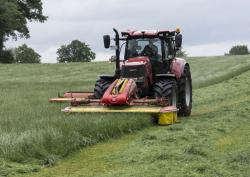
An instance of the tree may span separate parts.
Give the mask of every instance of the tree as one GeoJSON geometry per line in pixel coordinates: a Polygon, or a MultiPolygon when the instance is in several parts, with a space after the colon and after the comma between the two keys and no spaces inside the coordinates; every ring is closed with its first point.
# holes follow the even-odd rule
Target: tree
{"type": "Polygon", "coordinates": [[[249,51],[247,45],[237,45],[235,46],[234,46],[230,49],[229,54],[230,55],[245,55],[249,54],[249,51]]]}
{"type": "Polygon", "coordinates": [[[12,51],[13,50],[5,50],[3,51],[2,52],[0,58],[0,63],[9,64],[16,62],[15,61],[12,51]]]}
{"type": "Polygon", "coordinates": [[[188,56],[186,52],[187,51],[185,51],[182,49],[178,50],[176,53],[176,57],[187,57],[188,56]]]}
{"type": "Polygon", "coordinates": [[[14,37],[12,38],[17,39],[19,37],[24,38],[22,37],[29,38],[29,31],[27,25],[27,21],[37,21],[42,22],[46,21],[47,17],[43,15],[42,1],[40,0],[0,0],[0,57],[2,56],[3,58],[3,52],[4,42],[10,37],[14,37]]]}
{"type": "Polygon", "coordinates": [[[37,53],[31,48],[30,48],[25,44],[23,44],[23,45],[19,47],[14,50],[15,59],[16,63],[41,63],[41,59],[40,61],[41,56],[37,53]]]}
{"type": "Polygon", "coordinates": [[[96,55],[94,52],[92,52],[88,45],[78,40],[74,40],[68,45],[62,45],[57,51],[58,57],[57,59],[59,63],[72,62],[91,62],[91,60],[94,60],[96,55]]]}

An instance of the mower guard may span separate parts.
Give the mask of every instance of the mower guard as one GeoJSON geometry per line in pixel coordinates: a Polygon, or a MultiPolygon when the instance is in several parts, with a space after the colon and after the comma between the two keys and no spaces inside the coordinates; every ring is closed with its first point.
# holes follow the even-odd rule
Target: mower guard
{"type": "Polygon", "coordinates": [[[172,106],[163,107],[153,106],[105,106],[81,106],[73,107],[75,106],[71,106],[63,109],[62,110],[63,112],[68,113],[149,113],[153,115],[154,116],[158,116],[158,124],[161,125],[168,125],[173,124],[177,122],[177,113],[178,109],[176,107],[172,106]]]}

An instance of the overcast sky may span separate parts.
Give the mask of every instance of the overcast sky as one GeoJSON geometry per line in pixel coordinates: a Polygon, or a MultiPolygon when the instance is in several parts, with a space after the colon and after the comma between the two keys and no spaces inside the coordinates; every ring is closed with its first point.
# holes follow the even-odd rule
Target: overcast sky
{"type": "Polygon", "coordinates": [[[72,40],[77,39],[87,43],[97,55],[97,60],[107,60],[113,51],[107,50],[103,48],[102,36],[105,34],[113,35],[112,28],[114,27],[121,31],[139,29],[174,29],[180,26],[184,39],[184,48],[190,56],[201,56],[222,55],[229,50],[232,45],[239,44],[246,44],[250,46],[250,11],[250,0],[161,0],[61,0],[43,0],[44,14],[50,17],[45,23],[30,23],[29,26],[31,38],[27,39],[20,39],[17,41],[9,40],[6,44],[7,47],[15,47],[24,43],[29,45],[42,55],[42,62],[47,63],[51,63],[56,62],[56,51],[61,45],[70,43],[72,40]]]}

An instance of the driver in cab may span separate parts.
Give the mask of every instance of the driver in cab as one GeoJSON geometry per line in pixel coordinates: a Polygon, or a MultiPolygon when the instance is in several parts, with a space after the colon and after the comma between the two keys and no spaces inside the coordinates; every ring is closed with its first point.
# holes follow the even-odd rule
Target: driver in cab
{"type": "Polygon", "coordinates": [[[141,54],[143,56],[147,56],[151,59],[149,60],[157,61],[158,59],[158,50],[157,46],[154,45],[154,41],[155,40],[151,39],[149,40],[149,44],[145,46],[141,54]]]}

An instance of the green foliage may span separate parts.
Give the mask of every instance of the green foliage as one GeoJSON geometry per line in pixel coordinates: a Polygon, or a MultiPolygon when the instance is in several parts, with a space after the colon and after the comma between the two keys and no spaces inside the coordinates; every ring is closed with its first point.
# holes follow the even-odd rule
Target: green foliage
{"type": "Polygon", "coordinates": [[[61,48],[57,50],[58,57],[57,59],[59,63],[72,62],[90,62],[90,61],[95,59],[95,56],[96,54],[92,52],[88,45],[78,40],[73,40],[69,45],[65,45],[61,46],[61,48]]]}
{"type": "Polygon", "coordinates": [[[229,54],[230,55],[245,55],[249,54],[249,51],[247,45],[237,45],[235,46],[234,46],[230,49],[229,54]]]}
{"type": "Polygon", "coordinates": [[[0,32],[1,36],[3,35],[4,37],[13,36],[15,39],[17,36],[16,32],[18,32],[21,38],[22,37],[29,37],[29,31],[27,25],[27,20],[31,21],[35,20],[36,21],[43,22],[48,18],[42,14],[42,4],[41,0],[25,0],[27,1],[19,0],[10,0],[8,1],[4,0],[0,0],[0,32]]]}
{"type": "Polygon", "coordinates": [[[23,45],[19,47],[14,50],[15,55],[15,59],[16,63],[39,63],[41,62],[40,58],[42,57],[37,53],[31,48],[30,48],[25,44],[23,44],[23,45]]]}
{"type": "Polygon", "coordinates": [[[44,22],[47,18],[47,17],[43,15],[42,2],[41,0],[7,0],[0,0],[0,53],[2,52],[3,46],[4,41],[6,41],[8,37],[12,36],[16,40],[18,36],[20,37],[24,37],[28,38],[29,36],[29,31],[27,25],[27,21],[35,21],[44,22]]]}
{"type": "Polygon", "coordinates": [[[178,50],[176,53],[176,57],[187,57],[188,56],[186,52],[187,51],[185,51],[182,49],[178,50]]]}
{"type": "Polygon", "coordinates": [[[0,55],[0,63],[9,64],[16,62],[15,61],[13,54],[11,50],[5,50],[1,52],[0,55]]]}

